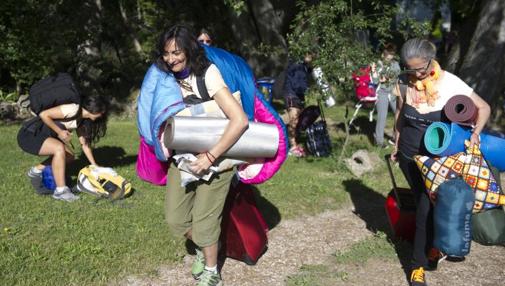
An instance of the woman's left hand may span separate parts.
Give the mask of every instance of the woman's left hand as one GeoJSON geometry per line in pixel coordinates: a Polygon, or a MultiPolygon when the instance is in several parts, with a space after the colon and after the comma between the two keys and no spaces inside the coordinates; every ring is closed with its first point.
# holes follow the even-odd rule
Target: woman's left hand
{"type": "Polygon", "coordinates": [[[470,137],[470,148],[471,148],[475,145],[479,146],[480,142],[480,139],[479,134],[475,133],[472,133],[470,137]]]}
{"type": "Polygon", "coordinates": [[[205,153],[201,153],[196,156],[198,160],[193,161],[190,165],[194,173],[200,175],[205,174],[208,170],[212,164],[208,158],[205,153]]]}

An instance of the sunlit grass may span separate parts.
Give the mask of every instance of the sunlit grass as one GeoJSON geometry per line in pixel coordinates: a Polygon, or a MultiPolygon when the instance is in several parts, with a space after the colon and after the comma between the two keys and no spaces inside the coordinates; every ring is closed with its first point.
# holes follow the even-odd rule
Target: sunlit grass
{"type": "MultiPolygon", "coordinates": [[[[85,194],[81,194],[81,200],[71,203],[57,201],[48,196],[41,196],[34,193],[26,176],[26,171],[41,159],[20,151],[15,138],[20,125],[0,126],[0,148],[2,155],[0,162],[0,272],[2,285],[103,285],[112,281],[124,279],[127,275],[151,273],[161,265],[179,262],[186,252],[183,241],[172,238],[164,221],[164,187],[155,187],[138,179],[135,174],[135,164],[138,145],[138,136],[134,120],[111,120],[107,136],[97,144],[95,153],[98,164],[111,167],[131,182],[135,190],[131,197],[114,203],[85,194]]],[[[300,159],[290,157],[273,179],[256,187],[258,191],[258,205],[271,225],[275,225],[279,219],[293,218],[305,214],[314,214],[330,209],[336,209],[349,202],[349,186],[345,186],[343,182],[355,179],[342,162],[336,162],[336,156],[343,141],[342,132],[330,126],[334,147],[334,156],[326,158],[309,157],[300,159]]],[[[365,185],[373,187],[375,191],[384,194],[391,188],[383,165],[377,170],[358,179],[365,185]]],[[[353,134],[347,156],[357,149],[367,149],[384,154],[385,150],[375,150],[364,134],[353,134]]],[[[342,107],[326,109],[326,117],[334,122],[340,122],[343,115],[342,107]]],[[[86,161],[81,158],[68,169],[74,181],[80,168],[86,165],[86,161]]]]}

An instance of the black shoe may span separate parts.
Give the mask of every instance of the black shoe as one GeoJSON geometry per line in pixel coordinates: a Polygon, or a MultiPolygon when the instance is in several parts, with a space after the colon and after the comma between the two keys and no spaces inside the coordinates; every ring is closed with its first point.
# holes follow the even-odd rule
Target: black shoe
{"type": "Polygon", "coordinates": [[[426,270],[431,271],[433,271],[437,269],[440,262],[447,258],[447,255],[446,255],[437,249],[435,248],[431,248],[428,254],[428,264],[426,268],[426,270]]]}
{"type": "Polygon", "coordinates": [[[463,256],[447,256],[447,259],[445,260],[452,262],[460,262],[465,261],[465,257],[463,256]]]}

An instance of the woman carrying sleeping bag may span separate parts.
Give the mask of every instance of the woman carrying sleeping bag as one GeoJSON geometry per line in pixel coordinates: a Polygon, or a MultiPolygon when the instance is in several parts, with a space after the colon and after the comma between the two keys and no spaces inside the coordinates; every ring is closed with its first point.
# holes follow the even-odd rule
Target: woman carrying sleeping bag
{"type": "Polygon", "coordinates": [[[478,110],[478,117],[470,139],[472,145],[479,144],[479,135],[488,120],[490,113],[490,107],[483,99],[474,92],[472,88],[452,73],[442,70],[435,58],[436,54],[436,48],[434,44],[425,39],[414,38],[407,41],[403,46],[401,52],[401,59],[406,68],[403,72],[407,74],[407,79],[400,79],[393,92],[397,96],[397,106],[395,114],[395,147],[391,155],[393,161],[399,161],[399,165],[416,199],[416,227],[413,248],[412,270],[410,279],[411,285],[416,286],[426,285],[424,269],[434,270],[441,254],[437,249],[433,248],[433,205],[429,198],[420,172],[413,158],[414,155],[429,155],[423,143],[424,135],[428,127],[433,121],[443,121],[442,111],[448,100],[454,96],[460,94],[467,96],[473,101],[478,110]]]}
{"type": "MultiPolygon", "coordinates": [[[[173,75],[177,81],[184,102],[197,102],[205,98],[200,94],[196,78],[203,75],[207,92],[210,99],[214,100],[229,120],[228,124],[221,137],[214,146],[203,152],[195,155],[196,159],[189,164],[189,168],[192,173],[198,175],[207,173],[225,151],[229,149],[241,136],[248,126],[248,118],[237,100],[233,97],[218,68],[208,60],[203,49],[192,32],[186,26],[175,26],[161,35],[158,45],[158,56],[155,62],[156,67],[161,70],[173,75]]],[[[191,270],[193,277],[199,280],[198,285],[221,285],[221,277],[217,270],[218,242],[221,230],[221,218],[224,205],[231,181],[236,172],[235,168],[230,168],[213,174],[209,181],[196,181],[188,184],[184,187],[181,186],[181,172],[173,161],[168,171],[166,199],[165,205],[167,222],[172,232],[177,235],[186,237],[197,245],[197,254],[191,270]]]]}
{"type": "Polygon", "coordinates": [[[60,79],[67,74],[59,74],[58,76],[42,80],[38,83],[44,85],[40,90],[34,88],[37,84],[30,90],[30,108],[39,115],[31,119],[23,124],[17,136],[18,144],[23,151],[37,156],[49,156],[48,159],[30,169],[27,174],[36,192],[40,194],[51,194],[54,199],[70,202],[80,199],[77,195],[73,194],[65,182],[65,166],[74,159],[74,152],[71,140],[72,134],[75,129],[84,153],[90,163],[96,165],[91,146],[106,134],[107,125],[108,102],[102,97],[92,95],[80,98],[72,82],[67,86],[66,82],[60,79]],[[54,192],[45,188],[42,182],[42,172],[46,166],[51,166],[56,186],[54,192]],[[70,93],[75,100],[66,100],[65,97],[70,93]],[[36,90],[41,92],[35,94],[36,90]],[[55,103],[55,106],[50,106],[55,103]]]}

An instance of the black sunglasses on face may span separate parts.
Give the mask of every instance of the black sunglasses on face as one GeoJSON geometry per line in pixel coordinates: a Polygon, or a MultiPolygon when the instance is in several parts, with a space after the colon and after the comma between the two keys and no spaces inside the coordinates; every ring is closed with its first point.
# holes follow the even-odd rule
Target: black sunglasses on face
{"type": "Polygon", "coordinates": [[[432,60],[430,59],[427,64],[424,68],[410,69],[404,69],[403,71],[404,73],[413,74],[418,73],[416,72],[422,73],[426,73],[430,65],[432,60]]]}

